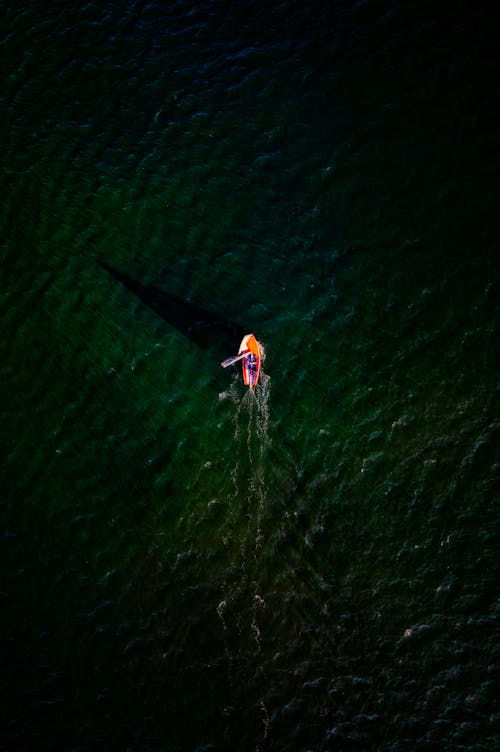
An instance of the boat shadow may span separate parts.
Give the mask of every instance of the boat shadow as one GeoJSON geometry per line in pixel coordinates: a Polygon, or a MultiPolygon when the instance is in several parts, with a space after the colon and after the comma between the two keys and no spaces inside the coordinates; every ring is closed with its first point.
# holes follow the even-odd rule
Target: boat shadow
{"type": "Polygon", "coordinates": [[[220,314],[201,307],[197,304],[161,289],[157,286],[144,284],[140,281],[129,276],[103,261],[99,261],[100,266],[164,320],[202,349],[216,348],[222,355],[235,351],[246,331],[240,324],[220,314]]]}

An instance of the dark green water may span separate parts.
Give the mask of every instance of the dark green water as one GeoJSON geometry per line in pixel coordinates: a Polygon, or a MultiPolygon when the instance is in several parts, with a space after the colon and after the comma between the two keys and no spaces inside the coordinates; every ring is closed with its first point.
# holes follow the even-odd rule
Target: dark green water
{"type": "Polygon", "coordinates": [[[0,4],[2,53],[1,134],[2,251],[1,337],[2,689],[1,750],[249,750],[275,752],[455,750],[494,751],[500,744],[498,697],[499,298],[498,31],[482,4],[457,3],[452,14],[430,2],[395,2],[167,3],[129,2],[0,4]],[[229,350],[221,317],[255,333],[265,346],[264,376],[255,394],[245,391],[237,368],[222,370],[218,363],[238,350],[238,338],[229,350]],[[203,343],[181,329],[194,305],[212,312],[203,343]],[[107,271],[102,262],[156,293],[155,311],[107,271]]]}

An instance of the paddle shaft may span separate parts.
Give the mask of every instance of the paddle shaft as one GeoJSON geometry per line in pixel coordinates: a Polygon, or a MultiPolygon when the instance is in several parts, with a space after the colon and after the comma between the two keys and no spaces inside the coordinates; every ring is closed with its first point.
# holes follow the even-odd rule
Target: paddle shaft
{"type": "Polygon", "coordinates": [[[225,368],[233,364],[247,356],[250,352],[250,350],[248,350],[236,356],[225,359],[221,364],[221,366],[225,368]]]}

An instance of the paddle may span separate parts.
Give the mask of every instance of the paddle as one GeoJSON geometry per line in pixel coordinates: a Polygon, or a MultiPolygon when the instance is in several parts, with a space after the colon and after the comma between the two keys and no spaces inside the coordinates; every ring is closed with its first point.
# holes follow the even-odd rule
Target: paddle
{"type": "Polygon", "coordinates": [[[251,350],[247,350],[242,353],[236,356],[230,357],[224,360],[221,364],[221,366],[225,368],[233,364],[247,356],[251,350]]]}

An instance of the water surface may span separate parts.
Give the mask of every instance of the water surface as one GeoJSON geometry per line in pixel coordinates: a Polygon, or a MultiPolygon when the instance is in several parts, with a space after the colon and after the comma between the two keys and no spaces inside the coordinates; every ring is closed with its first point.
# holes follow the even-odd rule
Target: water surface
{"type": "Polygon", "coordinates": [[[390,2],[277,3],[273,7],[211,1],[200,3],[32,3],[3,11],[2,194],[1,484],[4,537],[2,576],[2,748],[48,750],[392,750],[494,750],[498,744],[498,426],[498,198],[496,32],[484,8],[459,6],[452,16],[423,0],[404,7],[390,2]],[[254,393],[245,391],[238,370],[221,370],[219,362],[237,351],[240,328],[255,332],[266,352],[261,383],[254,393]],[[192,333],[204,310],[209,325],[192,333]]]}

